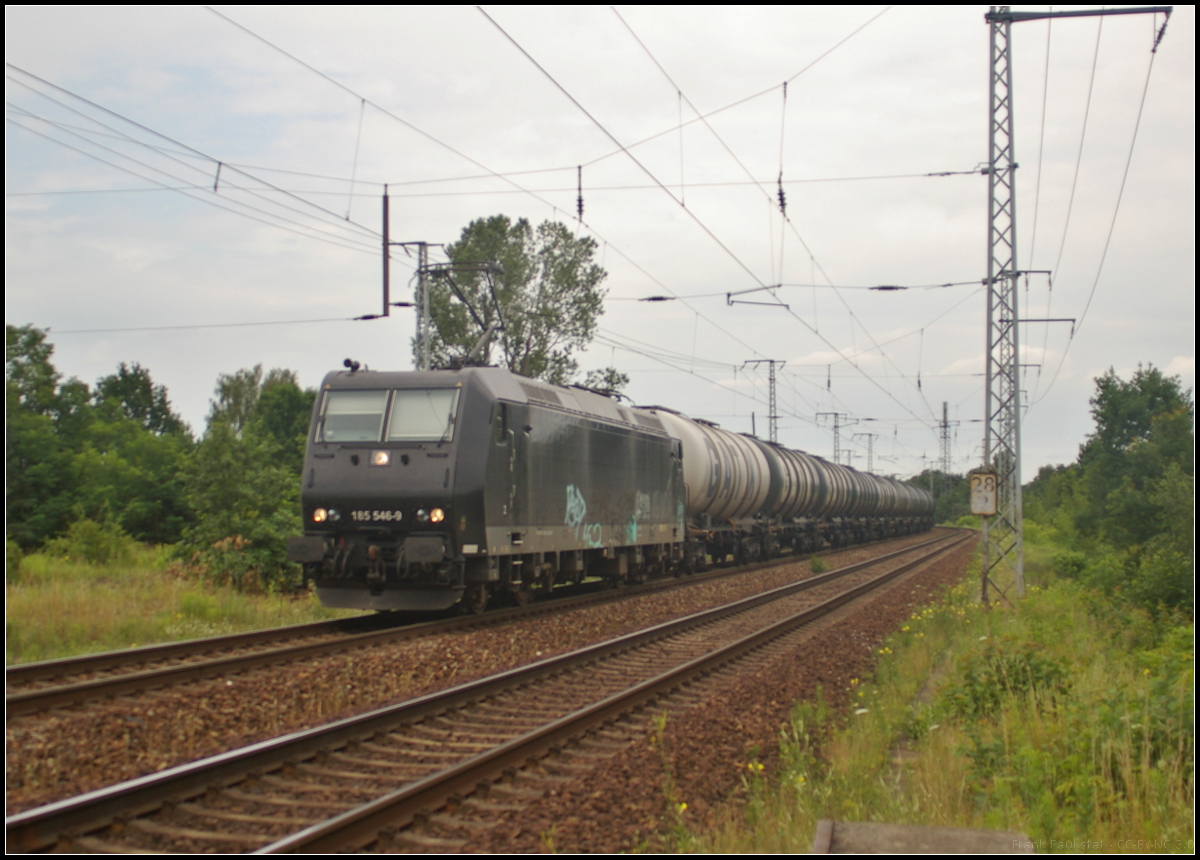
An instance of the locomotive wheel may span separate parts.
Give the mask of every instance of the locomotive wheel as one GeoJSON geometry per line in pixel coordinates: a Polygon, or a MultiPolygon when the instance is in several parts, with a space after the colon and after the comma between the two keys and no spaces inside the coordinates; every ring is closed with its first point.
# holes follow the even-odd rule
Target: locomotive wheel
{"type": "Polygon", "coordinates": [[[483,584],[478,584],[469,587],[463,598],[463,604],[465,611],[471,614],[482,614],[486,609],[489,597],[487,586],[483,584]]]}

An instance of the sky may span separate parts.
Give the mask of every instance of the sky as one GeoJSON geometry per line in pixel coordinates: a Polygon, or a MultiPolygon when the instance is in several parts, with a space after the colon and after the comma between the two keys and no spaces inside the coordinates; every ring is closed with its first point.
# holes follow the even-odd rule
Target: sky
{"type": "MultiPolygon", "coordinates": [[[[92,384],[124,363],[145,366],[195,432],[202,432],[218,375],[257,365],[293,369],[312,388],[349,356],[380,371],[412,369],[413,309],[395,308],[387,319],[352,321],[380,310],[382,194],[388,184],[391,240],[450,244],[471,220],[501,213],[537,224],[553,219],[596,241],[607,297],[596,340],[578,359],[582,371],[612,366],[629,375],[628,397],[767,437],[769,359],[776,363],[779,442],[831,458],[836,420],[842,462],[904,477],[939,465],[942,404],[947,404],[954,472],[982,461],[986,275],[989,41],[984,6],[605,7],[6,7],[6,323],[48,329],[58,371],[92,384]]],[[[1072,462],[1092,426],[1088,405],[1097,375],[1151,364],[1194,386],[1194,6],[1176,6],[1156,54],[1151,53],[1161,14],[1015,23],[1013,45],[1018,262],[1031,273],[1019,289],[1020,318],[1075,321],[1021,324],[1023,478],[1043,465],[1072,462]]],[[[415,258],[392,248],[392,300],[410,300],[415,258]]]]}

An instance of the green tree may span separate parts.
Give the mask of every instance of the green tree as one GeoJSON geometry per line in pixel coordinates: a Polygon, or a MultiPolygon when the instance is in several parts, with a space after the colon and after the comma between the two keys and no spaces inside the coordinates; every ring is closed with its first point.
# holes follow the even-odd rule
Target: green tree
{"type": "MultiPolygon", "coordinates": [[[[472,221],[463,231],[459,241],[445,248],[452,266],[430,281],[430,307],[434,330],[430,351],[434,366],[451,366],[463,362],[491,325],[501,326],[493,341],[500,351],[502,364],[518,374],[565,385],[579,370],[572,354],[587,345],[595,331],[605,293],[599,288],[607,273],[593,261],[597,243],[589,237],[576,237],[560,222],[544,222],[535,230],[525,218],[513,222],[505,215],[472,221]]],[[[479,364],[488,363],[491,346],[479,364]]]]}
{"type": "Polygon", "coordinates": [[[1194,476],[1184,473],[1180,465],[1172,463],[1150,491],[1150,501],[1160,512],[1160,531],[1149,539],[1135,554],[1136,565],[1128,587],[1132,598],[1141,605],[1179,607],[1194,617],[1194,547],[1194,476]]]}
{"type": "Polygon", "coordinates": [[[88,518],[98,527],[115,528],[139,540],[159,543],[176,542],[189,519],[179,472],[192,442],[186,427],[170,409],[165,387],[154,385],[147,369],[122,364],[116,374],[99,380],[94,394],[78,379],[63,380],[51,362],[53,348],[40,328],[6,327],[7,465],[8,536],[26,550],[67,531],[72,524],[88,518]]]}
{"type": "Polygon", "coordinates": [[[214,580],[252,589],[284,583],[292,569],[286,560],[286,539],[299,531],[299,480],[295,471],[277,462],[278,447],[272,439],[253,429],[239,434],[231,422],[213,421],[190,461],[186,476],[188,502],[196,519],[184,532],[178,554],[193,563],[214,580]]]}
{"type": "Polygon", "coordinates": [[[185,476],[188,502],[195,521],[184,533],[179,553],[205,571],[211,578],[245,587],[280,585],[295,571],[286,560],[286,539],[300,529],[299,486],[307,430],[316,391],[300,389],[295,371],[274,369],[264,375],[261,365],[218,376],[207,429],[192,458],[185,476]]]}
{"type": "Polygon", "coordinates": [[[8,538],[24,549],[35,547],[48,538],[65,530],[72,520],[75,483],[71,463],[72,452],[61,430],[68,425],[75,430],[86,404],[80,402],[80,386],[86,395],[86,387],[74,380],[65,403],[60,394],[60,375],[52,363],[53,345],[46,341],[46,331],[30,326],[17,327],[6,324],[6,529],[8,538]]]}
{"type": "Polygon", "coordinates": [[[60,376],[50,360],[53,354],[53,345],[46,341],[46,331],[29,325],[20,327],[6,325],[6,394],[10,412],[15,406],[33,414],[52,415],[57,405],[57,392],[60,376]]]}
{"type": "Polygon", "coordinates": [[[257,430],[271,439],[278,448],[281,458],[281,464],[292,470],[299,480],[307,438],[307,433],[316,396],[316,389],[301,389],[294,371],[276,371],[269,373],[263,384],[254,408],[252,421],[257,430]]]}
{"type": "Polygon", "coordinates": [[[115,524],[137,540],[157,544],[176,543],[193,516],[185,499],[184,471],[193,443],[190,435],[182,432],[157,434],[133,418],[112,415],[92,421],[80,448],[70,461],[76,487],[73,509],[75,517],[84,517],[103,524],[115,524]]]}
{"type": "Polygon", "coordinates": [[[1194,475],[1194,406],[1191,390],[1184,390],[1178,377],[1166,377],[1156,367],[1138,368],[1129,381],[1121,380],[1111,369],[1096,380],[1097,392],[1090,402],[1097,429],[1080,449],[1079,464],[1087,504],[1076,520],[1080,531],[1122,548],[1143,543],[1161,530],[1160,520],[1162,508],[1151,499],[1153,487],[1174,464],[1186,475],[1194,475]]]}
{"type": "Polygon", "coordinates": [[[182,434],[186,432],[186,426],[180,417],[172,410],[165,386],[153,384],[149,371],[136,362],[130,367],[123,362],[118,367],[117,372],[98,381],[94,391],[94,398],[98,408],[115,410],[156,434],[182,434]]]}
{"type": "Polygon", "coordinates": [[[1177,377],[1168,377],[1152,366],[1139,369],[1126,381],[1110,370],[1096,380],[1096,393],[1091,402],[1096,428],[1081,447],[1078,461],[1070,466],[1043,467],[1024,493],[1026,518],[1043,526],[1052,526],[1054,538],[1063,548],[1051,562],[1060,575],[1072,577],[1113,597],[1155,612],[1194,612],[1194,407],[1191,390],[1185,390],[1177,377]]]}

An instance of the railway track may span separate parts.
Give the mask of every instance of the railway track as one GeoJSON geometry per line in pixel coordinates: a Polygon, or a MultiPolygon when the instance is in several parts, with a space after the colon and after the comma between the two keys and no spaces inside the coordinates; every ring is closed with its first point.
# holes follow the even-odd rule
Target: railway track
{"type": "Polygon", "coordinates": [[[622,717],[710,676],[739,671],[737,662],[779,646],[800,627],[955,547],[970,534],[937,539],[714,609],[441,692],[313,730],[296,733],[10,817],[6,822],[7,850],[61,849],[103,851],[321,851],[361,847],[379,841],[381,831],[399,847],[453,848],[444,838],[397,831],[416,820],[463,830],[487,826],[488,817],[545,792],[545,780],[567,780],[591,759],[621,747],[635,730],[620,727],[622,717]],[[520,774],[526,762],[562,748],[565,755],[539,768],[542,773],[528,785],[520,774]],[[450,801],[455,816],[440,811],[450,801]]]}
{"type": "Polygon", "coordinates": [[[478,615],[428,621],[414,621],[415,616],[397,614],[399,619],[382,615],[323,622],[151,646],[13,666],[6,669],[6,713],[8,719],[47,710],[245,672],[269,666],[490,625],[638,596],[650,592],[796,561],[802,556],[788,556],[735,568],[722,568],[684,579],[667,578],[615,591],[573,586],[577,594],[478,615]]]}

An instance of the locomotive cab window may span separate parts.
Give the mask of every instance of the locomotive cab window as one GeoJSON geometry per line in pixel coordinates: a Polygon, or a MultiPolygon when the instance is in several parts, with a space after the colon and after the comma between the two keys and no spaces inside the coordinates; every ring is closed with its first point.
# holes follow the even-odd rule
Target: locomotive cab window
{"type": "Polygon", "coordinates": [[[460,389],[423,389],[395,390],[386,442],[428,441],[439,442],[453,441],[454,428],[460,389]]]}
{"type": "Polygon", "coordinates": [[[388,396],[388,391],[359,391],[344,390],[326,392],[323,411],[316,433],[316,442],[378,442],[381,436],[388,396]]]}

